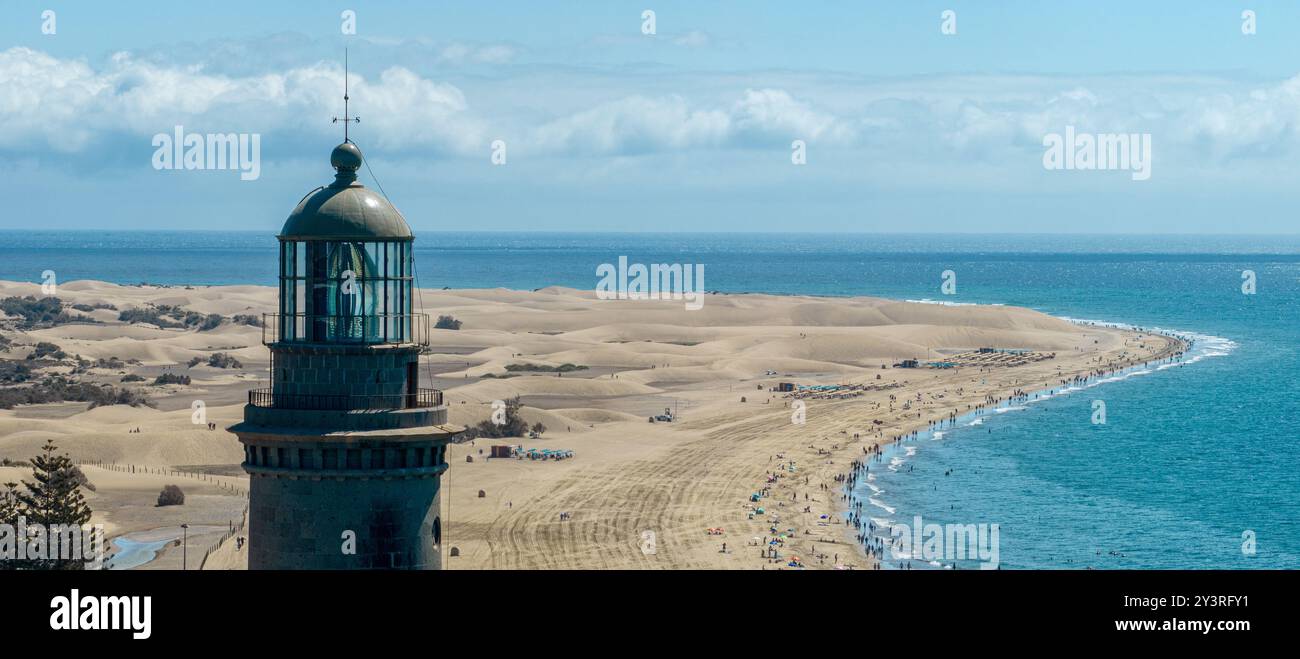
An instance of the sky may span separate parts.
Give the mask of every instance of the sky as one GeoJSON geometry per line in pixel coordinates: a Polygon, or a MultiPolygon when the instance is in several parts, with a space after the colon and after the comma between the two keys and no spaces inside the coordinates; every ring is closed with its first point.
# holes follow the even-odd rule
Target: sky
{"type": "MultiPolygon", "coordinates": [[[[171,229],[276,231],[302,195],[332,179],[327,156],[342,139],[344,49],[349,52],[350,135],[366,155],[365,185],[379,185],[417,231],[742,231],[1076,233],[1298,233],[1300,140],[1300,3],[1204,0],[1129,2],[1022,1],[694,2],[490,2],[70,2],[5,0],[0,6],[0,151],[7,205],[0,229],[171,229]],[[258,144],[256,172],[185,166],[159,160],[176,128],[197,140],[234,133],[258,144]],[[1049,159],[1052,138],[1130,138],[1135,157],[1151,145],[1144,178],[1135,161],[1090,170],[1049,159]]],[[[1075,140],[1065,147],[1081,166],[1088,143],[1075,140]]]]}

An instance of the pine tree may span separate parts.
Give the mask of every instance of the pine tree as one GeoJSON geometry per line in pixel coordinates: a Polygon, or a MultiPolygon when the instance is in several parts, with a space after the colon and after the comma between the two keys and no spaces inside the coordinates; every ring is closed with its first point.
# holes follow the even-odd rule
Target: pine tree
{"type": "Polygon", "coordinates": [[[16,525],[19,514],[19,503],[16,494],[17,483],[11,482],[4,483],[5,491],[0,492],[0,524],[16,525]]]}
{"type": "Polygon", "coordinates": [[[8,482],[4,484],[5,491],[0,492],[0,524],[9,525],[14,535],[0,542],[6,557],[0,561],[0,569],[28,569],[32,567],[28,561],[21,561],[17,559],[17,544],[20,540],[16,535],[19,515],[21,514],[19,502],[16,494],[18,483],[8,482]]]}
{"type": "MultiPolygon", "coordinates": [[[[80,484],[75,463],[65,454],[55,455],[56,447],[50,439],[42,448],[42,454],[32,460],[34,482],[23,481],[26,490],[14,490],[18,503],[18,512],[26,517],[27,524],[41,524],[48,530],[52,525],[60,524],[78,527],[89,522],[92,513],[79,488],[80,484]]],[[[55,560],[41,561],[33,567],[44,569],[81,569],[85,563],[78,557],[67,561],[55,560]]]]}

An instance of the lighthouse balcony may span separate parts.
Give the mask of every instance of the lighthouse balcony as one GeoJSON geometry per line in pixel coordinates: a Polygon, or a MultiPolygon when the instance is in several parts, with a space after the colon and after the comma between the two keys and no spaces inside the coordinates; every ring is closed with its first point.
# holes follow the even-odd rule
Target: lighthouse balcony
{"type": "Polygon", "coordinates": [[[295,343],[305,343],[351,345],[409,344],[429,346],[430,317],[426,314],[311,315],[301,314],[263,314],[262,341],[264,345],[295,343]]]}
{"type": "Polygon", "coordinates": [[[330,432],[373,431],[388,429],[429,427],[447,424],[449,410],[443,403],[443,392],[432,389],[419,389],[412,392],[394,395],[376,394],[309,394],[276,392],[265,388],[251,391],[243,414],[248,428],[309,429],[319,429],[330,432]]]}
{"type": "Polygon", "coordinates": [[[300,410],[316,410],[320,411],[341,410],[371,411],[438,407],[443,404],[443,391],[423,387],[409,393],[388,395],[358,394],[294,394],[274,392],[271,388],[261,388],[249,391],[247,404],[253,407],[300,410]]]}

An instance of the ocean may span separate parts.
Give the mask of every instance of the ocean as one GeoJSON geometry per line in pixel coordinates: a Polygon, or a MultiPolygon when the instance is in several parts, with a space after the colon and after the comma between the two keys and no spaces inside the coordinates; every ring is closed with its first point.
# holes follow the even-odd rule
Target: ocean
{"type": "MultiPolygon", "coordinates": [[[[705,290],[822,295],[870,295],[902,299],[1025,306],[1058,316],[1182,332],[1198,339],[1182,367],[1141,369],[1093,386],[965,421],[936,438],[928,434],[892,449],[858,493],[875,501],[867,515],[885,527],[892,524],[998,524],[1000,568],[1300,568],[1300,376],[1300,236],[911,235],[835,234],[613,234],[420,232],[415,249],[421,287],[595,288],[597,266],[627,255],[629,262],[705,264],[705,290]],[[1093,400],[1106,402],[1106,424],[1091,423],[1093,400]],[[955,274],[956,295],[941,295],[944,270],[955,274]],[[1255,273],[1256,294],[1243,294],[1243,272],[1255,273]]],[[[0,279],[38,282],[51,269],[61,284],[77,279],[195,285],[274,284],[276,244],[271,232],[86,232],[0,231],[0,279]]],[[[976,561],[938,561],[968,567],[976,561]]]]}

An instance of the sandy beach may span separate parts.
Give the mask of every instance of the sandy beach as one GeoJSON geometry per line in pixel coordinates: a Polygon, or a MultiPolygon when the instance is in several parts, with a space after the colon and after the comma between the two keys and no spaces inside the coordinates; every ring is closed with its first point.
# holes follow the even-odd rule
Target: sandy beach
{"type": "MultiPolygon", "coordinates": [[[[481,439],[452,446],[443,502],[448,569],[571,568],[777,569],[797,555],[806,568],[871,567],[845,520],[839,478],[871,447],[1020,390],[1030,392],[1059,386],[1070,378],[1166,357],[1183,348],[1181,341],[1152,333],[1077,325],[1033,311],[1006,306],[949,306],[878,299],[719,294],[705,296],[703,309],[688,312],[679,301],[598,300],[592,291],[548,287],[532,292],[499,289],[421,290],[422,311],[461,320],[461,330],[434,330],[422,377],[445,394],[453,424],[471,426],[488,418],[494,401],[520,396],[523,420],[547,427],[539,438],[481,439]],[[566,460],[488,459],[493,444],[572,451],[566,460]],[[781,381],[803,385],[847,385],[839,397],[795,398],[773,390],[781,381]],[[791,531],[775,563],[763,554],[773,528],[791,531]],[[970,355],[981,347],[1030,352],[1024,359],[970,355]],[[953,368],[894,368],[905,360],[954,362],[953,368]],[[566,364],[584,367],[562,373],[541,370],[566,364]],[[648,421],[669,411],[672,422],[648,421]]],[[[58,287],[64,305],[89,305],[84,320],[23,329],[15,317],[3,320],[9,360],[25,360],[39,342],[56,344],[66,358],[40,361],[39,372],[140,389],[155,407],[51,403],[0,410],[0,459],[29,460],[48,438],[81,462],[128,465],[127,470],[84,467],[96,490],[88,501],[111,536],[164,531],[182,523],[223,530],[242,516],[247,479],[240,472],[241,447],[225,428],[240,419],[247,391],[266,379],[267,357],[260,327],[228,321],[205,331],[118,320],[121,310],[163,305],[230,318],[273,311],[276,291],[269,286],[155,287],[76,281],[58,287]],[[174,481],[191,497],[183,507],[154,508],[159,488],[174,481]],[[181,478],[138,471],[146,467],[177,469],[199,475],[181,478]],[[191,384],[151,384],[163,373],[189,375],[191,384]],[[208,365],[216,352],[238,359],[239,367],[208,365]],[[205,423],[194,424],[194,401],[202,401],[205,423]]],[[[37,284],[0,282],[0,296],[43,296],[37,284]]],[[[227,542],[209,565],[237,569],[242,561],[227,542]]],[[[149,567],[180,567],[170,546],[149,567]]],[[[191,569],[206,546],[204,536],[189,545],[191,569]]],[[[4,467],[3,481],[21,477],[23,468],[4,467]]]]}

